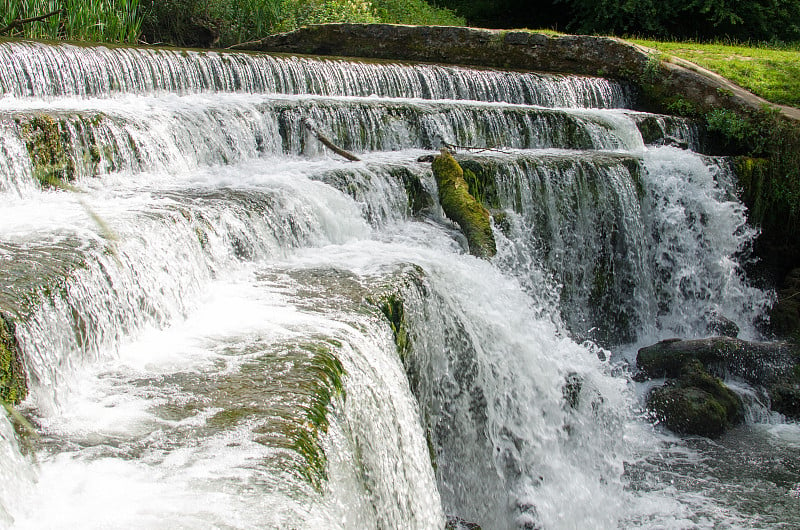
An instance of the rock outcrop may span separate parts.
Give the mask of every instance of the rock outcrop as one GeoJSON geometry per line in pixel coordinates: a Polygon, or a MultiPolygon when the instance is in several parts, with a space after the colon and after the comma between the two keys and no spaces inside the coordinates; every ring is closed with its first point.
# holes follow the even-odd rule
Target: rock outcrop
{"type": "Polygon", "coordinates": [[[800,417],[800,366],[795,350],[786,343],[770,343],[750,342],[729,337],[714,337],[694,340],[669,339],[639,350],[636,361],[642,378],[668,378],[663,386],[654,389],[647,398],[647,406],[655,414],[656,418],[670,429],[681,434],[697,434],[705,436],[718,436],[741,419],[741,404],[738,398],[717,376],[730,375],[741,379],[752,385],[766,388],[774,410],[791,417],[800,417]]]}
{"type": "MultiPolygon", "coordinates": [[[[429,62],[602,76],[629,81],[638,85],[650,84],[657,94],[680,95],[702,111],[717,108],[745,109],[758,110],[769,103],[708,70],[678,58],[662,56],[656,51],[617,38],[573,35],[553,35],[521,30],[507,31],[445,26],[412,26],[385,24],[325,24],[307,26],[291,32],[269,36],[259,40],[237,45],[233,49],[429,62]]],[[[800,121],[800,109],[776,106],[786,116],[800,121]]]]}

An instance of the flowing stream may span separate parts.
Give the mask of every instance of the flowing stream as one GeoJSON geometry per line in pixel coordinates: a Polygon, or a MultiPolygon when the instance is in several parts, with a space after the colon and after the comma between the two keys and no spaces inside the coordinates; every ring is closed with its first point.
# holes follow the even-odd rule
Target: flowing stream
{"type": "Polygon", "coordinates": [[[401,528],[440,529],[461,519],[489,529],[665,528],[799,528],[800,522],[800,427],[765,409],[758,389],[735,386],[748,400],[748,422],[718,440],[676,437],[652,424],[642,409],[647,386],[630,380],[637,348],[664,338],[709,336],[712,315],[736,321],[744,338],[758,338],[757,326],[773,296],[748,284],[742,270],[757,232],[748,225],[727,160],[697,154],[702,135],[691,122],[637,111],[634,91],[605,79],[445,67],[261,55],[0,42],[0,311],[15,327],[30,392],[18,409],[36,428],[33,436],[0,415],[0,526],[14,529],[401,528]],[[485,149],[456,151],[460,162],[487,182],[484,200],[492,209],[499,254],[489,261],[469,256],[464,237],[440,209],[430,163],[416,161],[447,144],[485,149]],[[345,162],[323,147],[303,125],[308,121],[362,161],[345,162]],[[665,145],[664,137],[686,142],[690,150],[665,145]]]}

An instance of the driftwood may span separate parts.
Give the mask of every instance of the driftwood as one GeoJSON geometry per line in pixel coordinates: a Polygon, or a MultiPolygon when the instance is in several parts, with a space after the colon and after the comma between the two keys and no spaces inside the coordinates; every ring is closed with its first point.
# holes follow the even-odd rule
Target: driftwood
{"type": "Polygon", "coordinates": [[[319,132],[309,120],[305,119],[303,122],[306,129],[307,129],[324,145],[334,152],[350,161],[360,161],[360,159],[355,155],[337,146],[328,138],[319,132]]]}
{"type": "Polygon", "coordinates": [[[64,10],[63,9],[59,9],[49,13],[37,16],[24,19],[16,19],[7,26],[0,29],[0,35],[11,31],[11,30],[29,23],[45,20],[46,19],[59,14],[63,14],[64,10]]]}

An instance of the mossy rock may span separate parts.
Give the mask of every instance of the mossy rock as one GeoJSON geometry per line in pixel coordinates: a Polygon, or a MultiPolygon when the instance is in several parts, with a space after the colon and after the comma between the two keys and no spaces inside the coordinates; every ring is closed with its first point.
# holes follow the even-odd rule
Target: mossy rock
{"type": "Polygon", "coordinates": [[[10,404],[16,404],[23,400],[27,394],[26,377],[20,355],[19,348],[14,332],[15,332],[14,324],[4,315],[0,313],[0,400],[10,404]]]}
{"type": "Polygon", "coordinates": [[[724,407],[709,393],[693,387],[678,387],[665,385],[653,390],[648,399],[648,408],[654,412],[658,420],[670,430],[679,434],[690,434],[711,437],[716,437],[725,432],[729,426],[726,416],[724,407]]]}
{"type": "Polygon", "coordinates": [[[472,196],[484,206],[489,209],[497,209],[502,208],[497,187],[496,178],[496,167],[477,160],[461,160],[458,164],[462,167],[464,179],[467,183],[469,192],[472,196]]]}
{"type": "MultiPolygon", "coordinates": [[[[771,401],[771,409],[789,417],[795,419],[800,420],[800,345],[796,342],[794,344],[794,365],[792,371],[783,378],[767,388],[771,401]]],[[[799,338],[795,334],[795,341],[799,338]]]]}
{"type": "Polygon", "coordinates": [[[378,303],[379,308],[389,322],[398,353],[403,361],[405,361],[412,347],[406,323],[404,303],[402,296],[398,293],[389,293],[381,297],[378,303]]]}
{"type": "Polygon", "coordinates": [[[448,151],[442,150],[441,154],[434,159],[433,166],[433,172],[438,186],[440,203],[446,215],[460,226],[467,240],[470,253],[480,258],[490,258],[496,254],[496,244],[492,230],[490,213],[469,192],[469,187],[464,178],[464,173],[461,167],[448,151]]]}
{"type": "Polygon", "coordinates": [[[32,164],[34,175],[43,187],[61,188],[66,183],[74,181],[76,177],[76,171],[75,164],[67,149],[69,142],[68,134],[59,123],[50,115],[37,115],[20,124],[22,133],[32,164]]]}
{"type": "Polygon", "coordinates": [[[706,372],[697,360],[686,362],[682,370],[681,377],[653,390],[648,397],[647,406],[655,415],[658,420],[675,433],[716,437],[722,434],[732,426],[741,421],[743,416],[741,400],[722,381],[706,372]]]}

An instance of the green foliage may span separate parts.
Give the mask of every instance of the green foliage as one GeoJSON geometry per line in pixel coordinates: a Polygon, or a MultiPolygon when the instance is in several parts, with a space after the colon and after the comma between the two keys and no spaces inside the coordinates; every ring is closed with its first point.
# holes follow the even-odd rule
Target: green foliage
{"type": "Polygon", "coordinates": [[[15,20],[35,17],[61,9],[62,13],[41,21],[25,24],[11,31],[9,36],[42,39],[61,39],[90,41],[136,43],[140,33],[141,19],[139,0],[0,0],[0,27],[6,27],[15,20]]]}
{"type": "Polygon", "coordinates": [[[373,5],[377,19],[383,23],[411,24],[422,25],[455,25],[460,26],[466,24],[466,20],[448,9],[434,7],[422,0],[374,0],[373,5]]]}
{"type": "Polygon", "coordinates": [[[463,25],[466,21],[449,10],[433,7],[422,0],[142,0],[0,0],[0,29],[9,26],[15,20],[30,18],[63,9],[60,13],[41,21],[24,24],[9,31],[8,36],[43,39],[64,39],[81,41],[135,43],[142,41],[153,44],[163,43],[192,47],[222,47],[263,37],[272,33],[294,29],[302,25],[333,22],[426,24],[433,25],[463,25]]]}
{"type": "Polygon", "coordinates": [[[775,268],[779,278],[789,269],[793,268],[800,257],[800,167],[800,127],[793,121],[782,117],[777,112],[764,110],[736,115],[729,111],[716,110],[709,113],[707,118],[710,129],[714,130],[727,143],[729,151],[742,153],[747,156],[738,158],[735,165],[741,198],[748,208],[750,222],[761,227],[762,235],[759,239],[762,255],[770,256],[769,266],[775,268]]]}
{"type": "Polygon", "coordinates": [[[364,23],[374,23],[378,20],[372,3],[367,0],[289,0],[286,4],[287,11],[286,16],[281,25],[286,29],[292,29],[303,25],[323,23],[339,23],[343,22],[364,23]]]}
{"type": "Polygon", "coordinates": [[[668,37],[710,38],[722,36],[741,40],[792,41],[800,39],[800,3],[793,0],[772,0],[768,1],[750,0],[629,0],[620,1],[605,0],[554,0],[555,3],[566,4],[572,15],[572,21],[567,25],[570,30],[587,33],[635,34],[668,37]]]}
{"type": "Polygon", "coordinates": [[[195,47],[226,46],[264,36],[272,32],[279,24],[285,13],[285,1],[279,0],[142,0],[142,10],[143,16],[142,31],[145,41],[152,43],[167,43],[195,47]]]}

